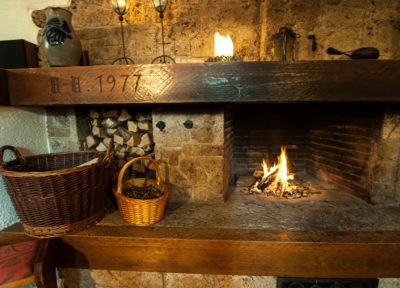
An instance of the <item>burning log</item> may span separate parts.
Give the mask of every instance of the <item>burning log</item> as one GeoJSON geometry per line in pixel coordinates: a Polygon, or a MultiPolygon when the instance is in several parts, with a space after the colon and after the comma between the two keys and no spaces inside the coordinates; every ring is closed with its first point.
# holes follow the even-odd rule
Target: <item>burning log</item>
{"type": "Polygon", "coordinates": [[[275,169],[267,175],[263,177],[261,181],[257,184],[257,188],[261,191],[263,191],[274,182],[276,175],[277,174],[279,170],[279,166],[276,166],[276,169],[275,169]]]}

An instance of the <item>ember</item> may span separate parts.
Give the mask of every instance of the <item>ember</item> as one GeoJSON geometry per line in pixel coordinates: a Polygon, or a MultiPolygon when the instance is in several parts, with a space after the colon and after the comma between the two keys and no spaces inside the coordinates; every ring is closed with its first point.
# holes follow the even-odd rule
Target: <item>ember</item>
{"type": "MultiPolygon", "coordinates": [[[[288,182],[294,179],[294,174],[290,173],[288,167],[286,151],[286,147],[282,146],[281,149],[281,153],[278,159],[278,164],[274,164],[270,169],[263,158],[263,170],[260,177],[252,187],[248,188],[248,194],[262,194],[283,197],[290,199],[296,199],[304,197],[307,197],[311,194],[319,194],[319,192],[310,192],[307,187],[301,187],[288,182]]],[[[255,171],[255,174],[252,176],[259,175],[259,171],[255,171]]]]}

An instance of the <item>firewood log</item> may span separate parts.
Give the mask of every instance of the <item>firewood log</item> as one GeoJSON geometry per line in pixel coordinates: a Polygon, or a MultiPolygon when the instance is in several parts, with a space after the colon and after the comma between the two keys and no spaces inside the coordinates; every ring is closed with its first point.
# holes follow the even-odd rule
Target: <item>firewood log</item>
{"type": "Polygon", "coordinates": [[[280,168],[278,168],[264,178],[257,184],[257,188],[262,191],[270,185],[272,184],[275,178],[275,175],[278,173],[279,169],[280,168]]]}

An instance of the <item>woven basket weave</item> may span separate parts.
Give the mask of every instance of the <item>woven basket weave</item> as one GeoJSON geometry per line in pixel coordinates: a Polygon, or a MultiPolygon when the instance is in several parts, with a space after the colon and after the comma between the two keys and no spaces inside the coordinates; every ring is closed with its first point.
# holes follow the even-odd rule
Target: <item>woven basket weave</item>
{"type": "Polygon", "coordinates": [[[118,177],[117,187],[112,188],[116,197],[120,213],[124,220],[136,226],[147,226],[155,223],[161,220],[163,216],[164,210],[170,191],[168,186],[162,183],[160,175],[160,169],[154,158],[144,156],[142,157],[135,158],[125,164],[121,170],[118,177]],[[156,174],[157,178],[156,180],[141,178],[133,178],[128,180],[130,184],[141,187],[144,183],[156,184],[164,193],[162,196],[152,199],[135,199],[125,196],[122,192],[122,185],[124,173],[131,164],[142,159],[152,161],[156,169],[156,174]]]}
{"type": "Polygon", "coordinates": [[[9,195],[26,234],[39,238],[46,238],[57,237],[70,232],[77,232],[97,223],[104,213],[104,201],[109,184],[109,173],[113,149],[111,144],[107,153],[91,151],[46,154],[33,156],[24,158],[14,146],[5,146],[0,149],[0,173],[3,177],[9,195]],[[3,163],[3,155],[5,150],[10,150],[14,152],[16,160],[7,163],[3,163]],[[97,163],[80,167],[78,166],[95,158],[100,158],[97,163]]]}

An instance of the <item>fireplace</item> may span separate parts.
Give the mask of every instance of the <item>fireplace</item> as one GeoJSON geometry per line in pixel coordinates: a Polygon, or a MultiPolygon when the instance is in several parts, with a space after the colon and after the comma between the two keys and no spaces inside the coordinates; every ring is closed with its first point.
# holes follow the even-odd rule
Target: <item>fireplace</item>
{"type": "MultiPolygon", "coordinates": [[[[117,144],[118,166],[135,156],[151,155],[160,162],[163,179],[171,185],[174,192],[171,197],[174,202],[219,200],[228,198],[230,188],[240,176],[248,176],[260,169],[263,158],[271,166],[277,159],[281,146],[286,146],[291,171],[296,174],[296,179],[311,178],[322,184],[352,195],[369,203],[397,205],[400,196],[396,194],[398,147],[398,106],[389,103],[396,100],[394,83],[397,61],[362,61],[356,62],[337,61],[287,63],[263,63],[179,64],[170,66],[144,65],[121,67],[73,69],[42,69],[35,71],[9,71],[10,92],[12,103],[30,105],[38,103],[35,94],[28,86],[17,85],[22,78],[26,84],[34,81],[36,85],[41,85],[40,104],[114,104],[114,106],[81,106],[76,108],[78,138],[86,149],[104,149],[112,141],[117,144]],[[130,76],[124,81],[116,79],[115,89],[99,89],[98,75],[117,75],[122,74],[130,76]],[[80,94],[76,89],[70,79],[80,79],[80,94]],[[117,104],[132,103],[149,105],[122,106],[117,104]],[[56,81],[59,88],[56,92],[52,87],[56,81]],[[360,75],[356,71],[371,71],[360,75]]],[[[55,143],[63,148],[62,139],[56,139],[55,143]]]]}
{"type": "MultiPolygon", "coordinates": [[[[63,238],[60,243],[67,266],[79,262],[80,267],[109,268],[109,258],[97,258],[98,248],[114,258],[116,269],[137,269],[143,271],[155,271],[295,276],[302,277],[368,277],[397,276],[400,218],[396,192],[399,130],[398,96],[392,91],[397,91],[398,61],[323,61],[291,63],[239,63],[113,66],[74,68],[49,68],[7,71],[11,104],[16,105],[85,105],[75,107],[75,116],[79,127],[90,127],[86,131],[77,129],[78,139],[85,141],[94,119],[93,110],[103,113],[118,110],[113,118],[120,119],[123,109],[139,122],[138,115],[147,113],[146,120],[151,127],[149,137],[154,145],[154,156],[161,166],[162,178],[172,186],[171,196],[164,219],[149,229],[138,230],[128,226],[114,209],[92,230],[63,238]],[[279,153],[281,145],[286,146],[291,171],[306,182],[319,187],[322,193],[302,199],[283,199],[241,193],[235,182],[239,176],[251,175],[254,169],[259,169],[263,158],[271,165],[279,153]],[[117,82],[114,89],[98,91],[98,75],[143,75],[127,83],[117,82]],[[81,93],[71,90],[71,79],[80,78],[81,93]],[[146,258],[154,247],[164,252],[154,256],[161,261],[146,258]],[[291,262],[294,254],[307,261],[307,265],[291,262]],[[51,82],[58,81],[60,94],[51,90],[51,82]],[[385,248],[385,261],[373,262],[385,248]],[[187,261],[190,251],[195,253],[198,261],[187,261]],[[356,265],[371,260],[372,266],[356,265]],[[318,258],[331,253],[335,254],[333,258],[318,258]],[[336,265],[339,257],[346,267],[336,265]],[[77,254],[76,249],[84,254],[87,261],[77,254]]],[[[50,108],[60,111],[66,110],[65,106],[50,108]]],[[[51,134],[61,142],[61,134],[51,134]]]]}
{"type": "Polygon", "coordinates": [[[388,129],[388,117],[387,105],[382,104],[354,103],[333,103],[315,104],[288,104],[256,105],[240,106],[235,108],[233,146],[233,174],[236,179],[241,175],[252,175],[254,170],[261,170],[261,159],[265,159],[268,164],[272,165],[276,160],[283,144],[287,147],[287,153],[291,172],[301,177],[310,176],[339,190],[345,191],[367,201],[382,204],[397,204],[397,199],[393,193],[391,198],[387,187],[395,187],[398,178],[394,175],[385,179],[379,176],[379,169],[397,169],[392,166],[381,167],[388,164],[387,160],[396,157],[393,149],[384,151],[377,151],[378,146],[385,141],[394,147],[396,141],[391,139],[379,140],[384,129],[388,129]],[[379,188],[380,183],[386,182],[387,186],[379,188]]]}

